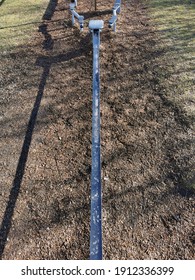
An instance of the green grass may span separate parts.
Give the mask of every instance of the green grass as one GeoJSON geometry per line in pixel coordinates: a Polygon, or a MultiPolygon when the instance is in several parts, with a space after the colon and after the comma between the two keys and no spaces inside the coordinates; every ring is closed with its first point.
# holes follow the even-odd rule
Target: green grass
{"type": "Polygon", "coordinates": [[[8,50],[14,47],[25,43],[30,37],[35,28],[36,24],[41,21],[43,15],[47,6],[48,2],[47,0],[27,0],[29,1],[23,0],[6,0],[0,5],[0,50],[8,50]]]}
{"type": "Polygon", "coordinates": [[[195,0],[148,0],[150,15],[158,30],[161,35],[163,43],[166,44],[169,50],[166,54],[166,60],[174,64],[173,72],[170,78],[174,86],[176,80],[177,86],[177,90],[173,91],[173,98],[177,100],[178,99],[182,102],[184,107],[189,115],[195,116],[195,0]]]}

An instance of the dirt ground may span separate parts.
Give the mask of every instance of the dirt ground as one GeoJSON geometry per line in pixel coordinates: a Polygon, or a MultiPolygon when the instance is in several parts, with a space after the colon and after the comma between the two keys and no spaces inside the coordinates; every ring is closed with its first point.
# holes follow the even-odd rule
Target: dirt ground
{"type": "Polygon", "coordinates": [[[87,7],[86,1],[79,0],[78,11],[85,15],[86,25],[83,33],[79,32],[78,24],[72,27],[67,1],[59,0],[48,6],[40,25],[28,44],[8,52],[1,53],[0,81],[1,92],[0,99],[0,120],[1,124],[0,143],[1,170],[0,211],[0,258],[5,259],[89,259],[90,207],[91,137],[92,80],[92,52],[91,35],[88,31],[87,24],[90,19],[98,18],[105,20],[105,27],[101,34],[101,139],[102,161],[103,215],[103,251],[104,259],[193,259],[195,238],[194,227],[194,192],[191,186],[194,155],[192,119],[186,114],[181,105],[171,100],[168,93],[178,92],[177,81],[169,85],[169,68],[174,68],[174,62],[166,61],[166,48],[150,19],[145,1],[139,0],[124,0],[118,21],[116,35],[107,26],[107,21],[111,16],[112,1],[99,1],[98,12],[94,12],[93,6],[87,7]]]}

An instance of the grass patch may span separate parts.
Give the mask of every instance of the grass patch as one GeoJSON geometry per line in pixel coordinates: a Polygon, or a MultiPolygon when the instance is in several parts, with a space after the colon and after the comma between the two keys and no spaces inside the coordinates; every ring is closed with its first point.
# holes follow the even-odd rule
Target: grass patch
{"type": "Polygon", "coordinates": [[[8,50],[14,47],[25,43],[30,37],[32,33],[35,29],[37,23],[41,21],[43,15],[48,4],[48,0],[35,0],[37,1],[31,0],[26,1],[24,0],[6,0],[1,2],[0,3],[0,50],[8,50]]]}
{"type": "Polygon", "coordinates": [[[149,6],[150,14],[163,40],[163,44],[167,45],[169,50],[166,54],[167,61],[173,63],[174,65],[171,76],[169,80],[170,84],[172,83],[172,97],[177,101],[179,100],[183,105],[189,115],[195,116],[195,95],[194,97],[195,89],[195,20],[195,0],[148,0],[149,6]]]}
{"type": "MultiPolygon", "coordinates": [[[[195,19],[195,0],[148,0],[149,6],[149,10],[152,21],[155,24],[157,32],[160,34],[159,38],[161,38],[159,44],[165,47],[166,51],[163,60],[165,67],[165,72],[168,71],[167,79],[162,80],[164,85],[165,85],[167,97],[169,99],[182,109],[191,121],[191,128],[193,129],[188,130],[188,136],[191,140],[192,152],[189,158],[193,158],[194,150],[194,144],[195,112],[195,19]]],[[[195,191],[194,163],[185,171],[185,175],[180,183],[186,193],[190,193],[195,191]]]]}

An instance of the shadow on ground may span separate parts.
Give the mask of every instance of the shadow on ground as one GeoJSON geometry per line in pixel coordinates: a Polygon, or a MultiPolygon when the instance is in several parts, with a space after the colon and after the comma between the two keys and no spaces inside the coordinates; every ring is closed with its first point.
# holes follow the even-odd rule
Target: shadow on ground
{"type": "MultiPolygon", "coordinates": [[[[166,56],[170,49],[159,45],[158,39],[148,23],[144,25],[140,22],[148,22],[145,10],[139,1],[125,1],[126,8],[125,15],[119,22],[117,36],[106,29],[101,35],[101,116],[103,207],[103,221],[104,259],[192,259],[194,239],[192,232],[193,220],[192,214],[194,190],[187,180],[193,166],[193,146],[191,125],[192,121],[180,104],[170,98],[170,91],[177,92],[176,81],[170,85],[168,81],[171,74],[166,56]],[[119,31],[123,28],[123,33],[119,31]]],[[[42,23],[38,29],[43,36],[42,54],[37,57],[36,64],[42,71],[37,97],[29,121],[11,192],[1,226],[1,257],[9,259],[88,259],[89,254],[90,188],[91,158],[91,89],[92,57],[91,38],[90,34],[80,34],[76,27],[69,27],[56,33],[55,22],[42,23]],[[8,234],[11,241],[6,244],[8,234]],[[40,106],[42,100],[44,105],[40,106]]],[[[103,16],[111,17],[107,13],[103,16]]]]}

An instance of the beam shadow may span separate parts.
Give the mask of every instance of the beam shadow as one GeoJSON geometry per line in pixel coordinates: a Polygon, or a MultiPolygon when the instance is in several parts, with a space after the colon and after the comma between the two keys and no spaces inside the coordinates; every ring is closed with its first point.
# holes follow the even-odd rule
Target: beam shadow
{"type": "MultiPolygon", "coordinates": [[[[62,54],[51,57],[45,56],[41,56],[37,58],[36,63],[37,66],[43,67],[43,71],[36,98],[30,117],[27,128],[26,133],[21,152],[16,171],[15,176],[5,212],[2,221],[0,229],[0,260],[2,257],[11,226],[12,222],[12,218],[19,193],[24,174],[25,170],[26,163],[27,161],[33,133],[38,113],[43,95],[47,79],[49,75],[52,64],[68,61],[77,57],[81,56],[85,50],[81,47],[81,48],[75,51],[75,50],[69,52],[65,54],[62,54]]],[[[88,35],[85,37],[88,38],[88,35]]]]}
{"type": "MultiPolygon", "coordinates": [[[[47,79],[50,71],[51,65],[52,64],[47,62],[46,60],[43,66],[43,71],[40,83],[38,89],[38,91],[30,117],[28,124],[21,152],[16,171],[12,187],[10,193],[7,205],[5,210],[0,229],[0,260],[2,257],[5,247],[8,235],[10,230],[15,207],[19,193],[21,185],[25,170],[26,163],[27,161],[33,133],[38,113],[47,79]]],[[[47,20],[51,19],[55,11],[56,6],[58,2],[57,0],[50,0],[47,8],[42,18],[47,20]]],[[[40,31],[44,34],[46,39],[47,29],[42,24],[42,30],[40,26],[40,31]]],[[[1,6],[5,0],[2,0],[0,4],[1,6]]]]}
{"type": "Polygon", "coordinates": [[[81,13],[82,17],[83,15],[85,20],[89,18],[92,18],[98,16],[102,16],[112,14],[112,9],[108,9],[110,10],[96,11],[90,11],[85,13],[81,13]]]}
{"type": "Polygon", "coordinates": [[[28,124],[26,133],[21,152],[16,171],[15,176],[12,187],[9,197],[7,205],[3,218],[0,229],[0,259],[2,259],[2,255],[4,251],[7,239],[11,226],[11,222],[17,200],[19,193],[24,173],[30,147],[32,139],[33,132],[35,125],[37,117],[38,112],[46,83],[47,78],[49,74],[50,68],[49,66],[46,66],[43,71],[43,72],[39,86],[38,92],[30,117],[28,124]]]}
{"type": "Polygon", "coordinates": [[[0,3],[0,7],[5,1],[5,0],[1,0],[0,3]]]}
{"type": "Polygon", "coordinates": [[[48,27],[46,23],[45,25],[44,23],[40,25],[39,28],[39,32],[40,32],[44,35],[45,39],[43,43],[43,49],[47,50],[51,50],[53,49],[54,41],[48,31],[47,28],[48,27]]]}
{"type": "Polygon", "coordinates": [[[47,7],[45,12],[42,18],[44,20],[51,20],[52,17],[55,11],[56,7],[58,3],[58,0],[50,0],[47,7]]]}

